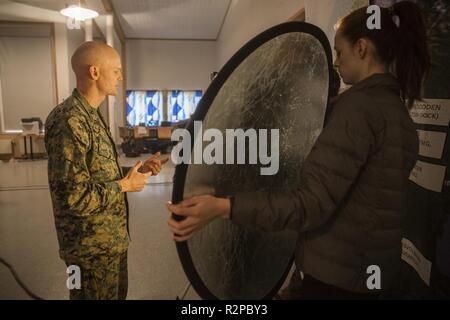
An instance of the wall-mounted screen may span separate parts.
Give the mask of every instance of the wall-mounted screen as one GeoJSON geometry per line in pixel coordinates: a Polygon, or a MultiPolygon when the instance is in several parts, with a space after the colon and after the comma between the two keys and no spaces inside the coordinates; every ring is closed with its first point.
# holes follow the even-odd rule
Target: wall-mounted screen
{"type": "Polygon", "coordinates": [[[173,90],[169,91],[168,98],[168,102],[170,118],[170,122],[177,122],[183,120],[189,119],[194,112],[195,112],[196,108],[202,97],[202,91],[198,90],[194,91],[173,90]]]}
{"type": "Polygon", "coordinates": [[[128,90],[126,97],[126,114],[127,126],[139,126],[137,125],[152,126],[159,125],[160,121],[163,121],[163,92],[161,91],[150,90],[146,91],[140,91],[128,90]]]}
{"type": "Polygon", "coordinates": [[[195,111],[202,97],[202,90],[127,90],[126,101],[126,126],[159,126],[163,122],[176,122],[189,119],[195,111]]]}

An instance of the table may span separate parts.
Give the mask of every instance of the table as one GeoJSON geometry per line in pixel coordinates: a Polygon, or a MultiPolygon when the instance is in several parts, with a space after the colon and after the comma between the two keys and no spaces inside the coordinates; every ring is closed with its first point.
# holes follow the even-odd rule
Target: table
{"type": "Polygon", "coordinates": [[[34,159],[33,150],[33,137],[40,138],[44,138],[44,134],[42,133],[38,135],[34,134],[23,134],[24,143],[25,155],[25,159],[29,159],[33,160],[34,159]],[[30,146],[30,156],[28,156],[27,143],[27,137],[29,138],[30,146]]]}

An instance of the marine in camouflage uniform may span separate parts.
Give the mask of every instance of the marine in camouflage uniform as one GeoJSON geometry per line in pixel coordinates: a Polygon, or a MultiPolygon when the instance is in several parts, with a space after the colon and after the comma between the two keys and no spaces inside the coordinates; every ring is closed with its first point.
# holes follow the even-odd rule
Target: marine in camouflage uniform
{"type": "Polygon", "coordinates": [[[70,97],[52,111],[46,121],[46,129],[45,142],[48,155],[48,177],[60,250],[60,256],[68,265],[76,265],[80,267],[82,284],[81,290],[70,290],[70,299],[125,299],[127,291],[128,208],[126,196],[122,191],[119,181],[123,176],[117,160],[117,153],[109,130],[98,109],[90,106],[86,99],[75,89],[70,97]]]}

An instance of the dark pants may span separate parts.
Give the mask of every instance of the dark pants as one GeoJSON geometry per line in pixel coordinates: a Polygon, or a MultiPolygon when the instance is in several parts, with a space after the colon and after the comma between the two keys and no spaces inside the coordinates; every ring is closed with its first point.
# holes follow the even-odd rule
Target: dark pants
{"type": "Polygon", "coordinates": [[[297,269],[292,276],[289,286],[278,296],[279,299],[296,300],[377,300],[380,294],[360,293],[347,291],[331,285],[322,282],[306,274],[302,280],[300,273],[297,269]]]}
{"type": "Polygon", "coordinates": [[[74,259],[70,261],[66,261],[66,265],[76,265],[80,267],[81,275],[81,289],[70,289],[70,300],[125,300],[127,295],[128,287],[127,252],[123,253],[124,254],[111,256],[103,255],[80,259],[74,259]]]}

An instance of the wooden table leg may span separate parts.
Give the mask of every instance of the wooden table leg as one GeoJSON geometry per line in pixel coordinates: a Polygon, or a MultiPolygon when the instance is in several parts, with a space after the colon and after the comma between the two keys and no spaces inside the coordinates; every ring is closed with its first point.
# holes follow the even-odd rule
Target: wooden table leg
{"type": "Polygon", "coordinates": [[[30,154],[31,160],[35,159],[33,157],[33,148],[32,143],[33,145],[32,136],[29,136],[30,142],[30,154]]]}
{"type": "Polygon", "coordinates": [[[28,158],[27,145],[27,143],[26,136],[23,137],[24,141],[25,156],[25,158],[28,158]]]}

